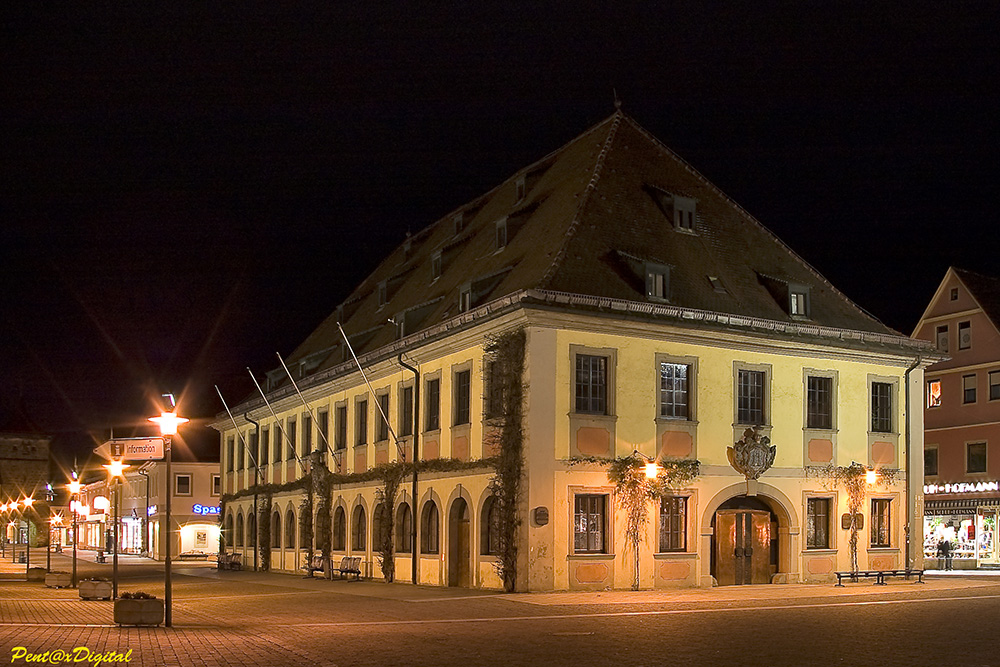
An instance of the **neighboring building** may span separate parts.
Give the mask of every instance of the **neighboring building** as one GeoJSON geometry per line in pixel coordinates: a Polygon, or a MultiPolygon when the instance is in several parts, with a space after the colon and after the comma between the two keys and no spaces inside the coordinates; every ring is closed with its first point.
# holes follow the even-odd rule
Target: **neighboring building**
{"type": "MultiPolygon", "coordinates": [[[[171,515],[175,538],[171,552],[174,557],[207,557],[219,551],[219,515],[220,477],[218,463],[174,461],[171,467],[173,489],[171,515]]],[[[166,531],[161,528],[165,518],[166,478],[165,461],[150,461],[127,470],[122,484],[121,505],[120,553],[146,554],[157,560],[164,560],[166,531]]],[[[80,545],[85,548],[110,551],[113,543],[114,510],[110,503],[114,497],[106,479],[84,485],[81,494],[81,503],[89,510],[87,516],[80,519],[80,545]],[[106,499],[109,504],[106,510],[100,508],[106,499]]]]}
{"type": "Polygon", "coordinates": [[[318,543],[316,536],[329,528],[332,556],[359,555],[370,573],[378,568],[376,540],[387,521],[396,526],[396,577],[408,581],[416,550],[420,583],[495,588],[502,584],[497,574],[498,503],[491,491],[492,464],[474,462],[498,453],[497,428],[513,419],[487,347],[503,333],[524,331],[523,478],[519,509],[517,589],[528,590],[623,588],[631,585],[633,566],[604,459],[632,454],[701,461],[698,478],[653,508],[640,555],[640,585],[645,588],[736,583],[737,555],[720,523],[752,521],[761,542],[754,555],[755,582],[829,581],[835,571],[849,569],[848,532],[840,527],[848,495],[805,469],[833,464],[902,470],[892,485],[872,489],[865,501],[859,565],[866,570],[921,565],[920,509],[915,505],[922,478],[922,412],[905,410],[910,396],[921,405],[924,366],[940,358],[931,345],[899,335],[865,313],[733,201],[621,111],[478,198],[405,240],[286,360],[310,409],[306,410],[281,367],[267,375],[267,408],[259,395],[232,406],[240,435],[226,414],[220,415],[226,546],[250,559],[254,543],[267,534],[271,569],[294,572],[318,543]],[[438,462],[420,475],[416,508],[407,478],[393,507],[384,507],[371,469],[400,458],[376,406],[383,408],[407,458],[418,432],[420,458],[468,461],[465,467],[438,462]],[[327,439],[334,454],[313,456],[343,476],[330,489],[331,525],[312,531],[303,475],[310,452],[322,451],[327,439]],[[753,484],[731,466],[726,450],[755,424],[776,448],[773,465],[753,484]],[[242,441],[259,456],[264,486],[258,489],[268,531],[254,529],[252,488],[255,472],[242,441]],[[341,322],[374,389],[370,393],[340,335],[341,322]],[[915,541],[907,558],[905,530],[911,516],[915,541]],[[419,369],[419,385],[400,360],[419,369]],[[419,410],[410,403],[419,388],[419,410]],[[243,415],[260,422],[259,432],[243,415]]]}
{"type": "Polygon", "coordinates": [[[972,568],[1000,563],[996,532],[1000,500],[1000,279],[950,267],[913,332],[913,337],[931,342],[949,358],[926,368],[924,493],[925,535],[925,556],[934,557],[939,540],[946,539],[953,545],[955,568],[972,568]]]}
{"type": "MultiPolygon", "coordinates": [[[[47,484],[49,480],[51,437],[41,433],[19,404],[0,427],[0,503],[19,501],[29,496],[40,502],[47,500],[47,484]]],[[[4,539],[24,544],[27,539],[28,523],[19,519],[13,527],[9,520],[2,534],[4,539]]],[[[39,536],[38,529],[40,524],[36,523],[31,532],[31,544],[36,546],[45,542],[44,525],[39,536]]]]}

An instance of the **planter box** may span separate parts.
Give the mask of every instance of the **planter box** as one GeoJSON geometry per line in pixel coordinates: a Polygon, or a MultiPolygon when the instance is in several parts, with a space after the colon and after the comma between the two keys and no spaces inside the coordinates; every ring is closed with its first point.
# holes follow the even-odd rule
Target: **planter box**
{"type": "Polygon", "coordinates": [[[26,580],[30,582],[41,582],[46,580],[46,569],[42,567],[32,567],[27,569],[26,576],[26,580]]]}
{"type": "Polygon", "coordinates": [[[164,617],[164,601],[160,599],[119,599],[114,602],[114,622],[120,625],[145,625],[156,626],[162,624],[164,617]]]}
{"type": "Polygon", "coordinates": [[[47,587],[60,588],[69,587],[71,584],[71,574],[64,572],[49,572],[45,577],[45,584],[47,587]]]}
{"type": "Polygon", "coordinates": [[[78,587],[80,598],[86,600],[102,599],[109,600],[112,596],[112,586],[111,582],[105,581],[81,580],[78,587]]]}

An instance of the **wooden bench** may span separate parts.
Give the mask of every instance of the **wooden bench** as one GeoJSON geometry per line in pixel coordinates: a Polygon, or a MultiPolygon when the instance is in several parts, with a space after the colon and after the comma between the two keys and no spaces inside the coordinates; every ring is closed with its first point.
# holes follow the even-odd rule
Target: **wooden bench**
{"type": "Polygon", "coordinates": [[[226,569],[231,570],[242,570],[242,563],[241,559],[242,555],[238,553],[229,553],[223,552],[218,555],[217,564],[217,569],[220,570],[226,569]]]}
{"type": "Polygon", "coordinates": [[[329,560],[318,553],[310,558],[308,556],[304,564],[300,569],[306,570],[306,574],[304,578],[312,578],[315,572],[320,572],[325,574],[326,578],[330,578],[329,560]]]}
{"type": "Polygon", "coordinates": [[[886,585],[885,577],[900,576],[908,579],[912,576],[916,576],[918,580],[913,583],[922,583],[923,570],[901,569],[894,570],[878,570],[851,572],[835,572],[837,578],[837,582],[836,586],[843,587],[843,580],[846,579],[853,582],[857,582],[861,578],[875,578],[875,585],[886,585]]]}
{"type": "Polygon", "coordinates": [[[341,562],[340,567],[332,569],[332,572],[338,573],[338,576],[349,580],[350,575],[355,575],[355,580],[361,580],[361,571],[360,567],[362,558],[358,557],[345,556],[341,562]]]}

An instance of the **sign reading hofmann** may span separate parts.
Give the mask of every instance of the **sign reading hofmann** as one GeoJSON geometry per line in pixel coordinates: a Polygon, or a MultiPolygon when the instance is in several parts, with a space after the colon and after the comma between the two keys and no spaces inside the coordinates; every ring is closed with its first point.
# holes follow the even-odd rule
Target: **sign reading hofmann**
{"type": "Polygon", "coordinates": [[[160,437],[146,437],[142,438],[131,438],[113,439],[104,443],[95,450],[97,454],[109,459],[118,459],[126,461],[145,460],[159,460],[164,458],[164,439],[160,437]]]}

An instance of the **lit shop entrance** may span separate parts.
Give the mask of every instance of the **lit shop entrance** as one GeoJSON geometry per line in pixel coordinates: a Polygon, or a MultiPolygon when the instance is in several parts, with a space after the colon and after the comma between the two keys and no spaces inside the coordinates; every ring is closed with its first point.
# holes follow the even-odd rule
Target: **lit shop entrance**
{"type": "Polygon", "coordinates": [[[773,575],[778,571],[778,519],[767,503],[759,497],[737,496],[720,505],[713,518],[712,562],[711,566],[713,575],[720,586],[771,583],[773,575]]]}

